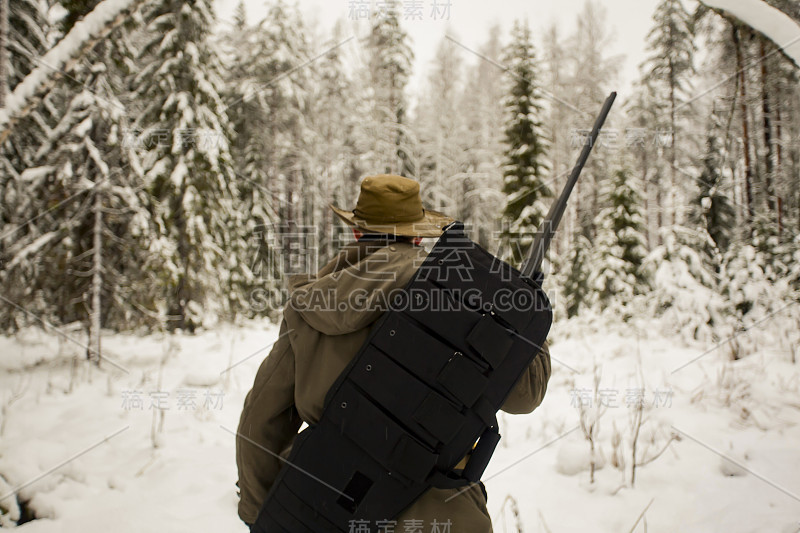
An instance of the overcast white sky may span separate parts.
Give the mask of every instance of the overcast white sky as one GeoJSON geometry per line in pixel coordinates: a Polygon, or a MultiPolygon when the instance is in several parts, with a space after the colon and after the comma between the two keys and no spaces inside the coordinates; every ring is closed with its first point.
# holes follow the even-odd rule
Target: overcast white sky
{"type": "MultiPolygon", "coordinates": [[[[500,24],[503,34],[507,36],[514,19],[527,17],[535,37],[537,46],[541,52],[541,35],[551,22],[557,22],[562,36],[571,33],[575,18],[586,0],[450,0],[449,20],[437,20],[430,16],[434,0],[405,0],[401,4],[405,9],[414,4],[421,5],[422,20],[402,20],[412,40],[415,54],[414,75],[410,84],[410,92],[415,92],[426,75],[430,62],[441,39],[447,31],[470,49],[476,49],[487,39],[489,27],[496,21],[500,24]]],[[[651,17],[658,0],[601,0],[601,4],[607,9],[607,21],[616,36],[608,55],[623,54],[626,58],[617,90],[624,93],[637,75],[637,67],[645,58],[645,38],[651,26],[651,17]]],[[[364,35],[365,22],[351,19],[351,4],[362,3],[352,0],[299,0],[299,6],[310,24],[328,30],[338,18],[345,21],[347,28],[358,35],[364,35]]],[[[263,0],[245,0],[249,23],[253,23],[265,17],[268,4],[263,0]]],[[[216,0],[215,6],[220,20],[229,21],[239,0],[216,0]]],[[[463,57],[470,63],[479,59],[465,51],[463,57]]],[[[372,10],[376,8],[378,0],[371,0],[372,10]]],[[[435,0],[439,4],[446,4],[447,0],[435,0]]],[[[344,46],[356,46],[356,40],[344,46]]]]}

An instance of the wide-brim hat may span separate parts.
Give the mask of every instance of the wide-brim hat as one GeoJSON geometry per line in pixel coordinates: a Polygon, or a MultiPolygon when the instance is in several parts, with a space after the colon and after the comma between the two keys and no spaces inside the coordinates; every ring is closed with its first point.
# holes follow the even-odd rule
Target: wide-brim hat
{"type": "Polygon", "coordinates": [[[382,174],[365,177],[361,184],[360,192],[355,209],[347,211],[333,205],[329,206],[345,223],[371,233],[380,233],[414,237],[439,237],[445,227],[455,220],[442,213],[423,208],[420,195],[420,187],[417,181],[397,175],[382,174]]]}

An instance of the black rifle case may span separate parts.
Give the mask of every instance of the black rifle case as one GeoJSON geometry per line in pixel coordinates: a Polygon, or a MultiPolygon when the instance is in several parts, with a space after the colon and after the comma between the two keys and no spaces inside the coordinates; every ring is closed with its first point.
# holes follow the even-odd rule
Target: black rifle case
{"type": "Polygon", "coordinates": [[[392,520],[430,487],[453,488],[479,481],[499,440],[496,414],[546,339],[553,319],[550,303],[540,284],[541,276],[526,278],[516,269],[498,259],[465,236],[462,223],[451,223],[402,293],[374,326],[368,339],[328,392],[320,422],[298,433],[289,456],[267,496],[252,530],[261,533],[347,533],[355,520],[368,522],[369,531],[377,531],[376,521],[392,520]],[[452,470],[471,449],[472,453],[463,471],[452,470]]]}

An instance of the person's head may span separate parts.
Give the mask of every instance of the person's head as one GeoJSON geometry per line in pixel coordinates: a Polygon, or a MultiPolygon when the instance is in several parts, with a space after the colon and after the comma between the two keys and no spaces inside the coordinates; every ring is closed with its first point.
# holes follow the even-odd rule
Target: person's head
{"type": "Polygon", "coordinates": [[[411,179],[395,175],[383,175],[367,176],[362,182],[356,206],[352,211],[343,210],[331,205],[334,212],[346,223],[351,226],[357,239],[370,234],[386,235],[400,239],[413,241],[419,243],[423,237],[437,237],[441,235],[445,227],[455,220],[441,213],[423,208],[421,200],[419,183],[411,179]]]}

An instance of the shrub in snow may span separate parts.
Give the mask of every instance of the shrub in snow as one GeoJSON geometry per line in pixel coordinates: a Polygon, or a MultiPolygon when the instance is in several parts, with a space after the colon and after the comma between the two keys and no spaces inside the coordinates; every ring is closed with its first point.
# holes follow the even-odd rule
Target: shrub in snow
{"type": "Polygon", "coordinates": [[[756,307],[763,306],[768,298],[773,295],[771,278],[772,271],[768,264],[764,253],[760,252],[752,245],[745,245],[737,248],[726,257],[723,273],[723,289],[730,302],[739,318],[749,313],[756,307]]]}
{"type": "MultiPolygon", "coordinates": [[[[20,517],[20,510],[16,498],[8,497],[0,501],[0,527],[11,527],[15,526],[20,517]]],[[[0,473],[0,494],[6,494],[13,493],[13,488],[6,480],[4,476],[0,473]]]]}
{"type": "Polygon", "coordinates": [[[595,471],[605,466],[605,459],[600,444],[600,425],[601,419],[607,411],[608,406],[599,401],[598,393],[602,375],[602,368],[595,363],[593,369],[593,384],[594,398],[588,402],[581,398],[578,407],[580,422],[580,427],[588,444],[589,456],[589,463],[590,483],[595,483],[595,471]]]}
{"type": "MultiPolygon", "coordinates": [[[[590,470],[592,461],[592,454],[590,449],[583,441],[567,441],[562,443],[559,448],[556,459],[556,470],[561,474],[569,476],[575,475],[590,470]]],[[[605,464],[605,460],[602,454],[597,454],[595,461],[595,469],[601,469],[605,464]]]]}
{"type": "MultiPolygon", "coordinates": [[[[736,341],[741,350],[745,353],[774,340],[772,332],[790,330],[796,327],[796,320],[800,312],[792,302],[796,301],[797,295],[792,289],[790,276],[785,275],[792,268],[781,264],[776,257],[765,251],[760,250],[754,245],[748,244],[733,248],[726,256],[721,274],[722,282],[721,292],[728,303],[730,311],[725,327],[726,336],[737,335],[736,341]],[[758,328],[754,326],[770,322],[770,328],[758,328]],[[747,335],[738,335],[746,330],[747,335]]],[[[734,353],[733,358],[740,358],[740,353],[734,353]]]]}
{"type": "Polygon", "coordinates": [[[686,338],[700,340],[712,340],[714,336],[714,327],[722,322],[725,304],[718,290],[718,276],[715,272],[712,259],[708,251],[714,249],[713,243],[707,233],[683,227],[675,227],[662,233],[663,244],[655,249],[646,259],[645,266],[653,272],[654,291],[650,299],[654,313],[664,317],[669,328],[677,330],[686,338]]]}

